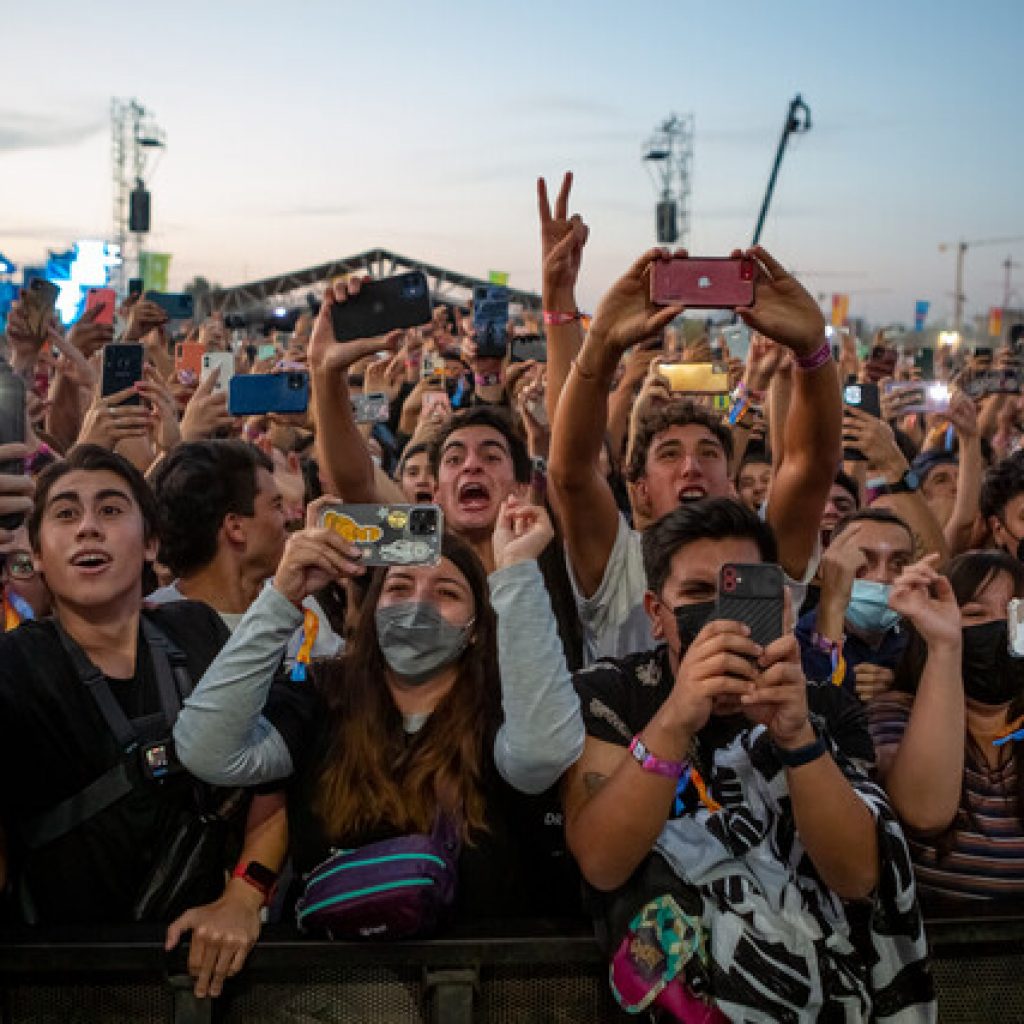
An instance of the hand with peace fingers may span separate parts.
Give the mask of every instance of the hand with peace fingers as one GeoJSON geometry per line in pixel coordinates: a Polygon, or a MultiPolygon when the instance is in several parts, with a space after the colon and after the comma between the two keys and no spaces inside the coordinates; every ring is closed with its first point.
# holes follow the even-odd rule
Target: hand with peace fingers
{"type": "Polygon", "coordinates": [[[757,674],[753,661],[762,654],[762,649],[750,639],[750,629],[743,623],[725,620],[716,620],[704,626],[690,645],[678,668],[673,689],[668,700],[673,719],[691,736],[703,728],[712,714],[716,701],[738,706],[740,699],[752,691],[757,674]]]}
{"type": "Polygon", "coordinates": [[[757,673],[752,691],[741,698],[742,709],[749,719],[765,725],[773,742],[784,749],[792,749],[814,741],[808,715],[807,682],[802,668],[799,643],[794,634],[790,633],[768,645],[757,660],[757,673]]]}
{"type": "Polygon", "coordinates": [[[818,304],[810,293],[760,245],[743,252],[734,249],[732,258],[744,256],[755,260],[757,268],[755,299],[752,306],[735,310],[746,324],[775,342],[787,346],[799,357],[811,355],[825,342],[825,319],[818,304]]]}
{"type": "Polygon", "coordinates": [[[533,505],[514,495],[510,495],[501,504],[492,539],[492,545],[496,569],[500,570],[521,562],[536,561],[554,538],[554,529],[547,511],[541,506],[533,505]]]}
{"type": "MultiPolygon", "coordinates": [[[[552,213],[545,178],[539,178],[537,182],[538,207],[541,231],[543,295],[556,303],[574,304],[574,291],[580,270],[583,249],[589,236],[589,229],[578,214],[568,215],[569,196],[573,180],[572,172],[567,172],[564,176],[552,213]]],[[[562,312],[573,312],[575,307],[558,310],[562,312]]]]}
{"type": "Polygon", "coordinates": [[[185,933],[192,932],[188,962],[189,974],[196,979],[194,993],[197,998],[221,996],[225,979],[238,974],[260,934],[263,895],[242,879],[232,879],[221,897],[215,902],[186,911],[169,926],[164,949],[169,951],[175,948],[185,933]]]}
{"type": "MultiPolygon", "coordinates": [[[[651,249],[638,259],[624,276],[617,281],[600,301],[592,322],[589,337],[618,357],[635,344],[657,335],[686,308],[681,305],[659,306],[651,302],[650,293],[651,266],[658,260],[672,258],[665,249],[651,249]]],[[[686,252],[681,250],[676,255],[685,258],[686,252]]]]}
{"type": "Polygon", "coordinates": [[[362,575],[366,570],[360,559],[360,548],[345,540],[332,528],[318,525],[320,513],[325,506],[339,503],[339,498],[324,496],[308,505],[305,529],[290,535],[273,581],[274,588],[295,605],[300,605],[305,598],[333,582],[362,575]]]}
{"type": "Polygon", "coordinates": [[[143,404],[123,404],[130,398],[140,396],[137,385],[107,396],[101,395],[99,383],[95,390],[93,401],[82,422],[76,444],[96,444],[112,450],[122,441],[132,438],[141,438],[147,436],[151,420],[149,411],[143,404]]]}
{"type": "Polygon", "coordinates": [[[962,644],[961,615],[949,580],[936,570],[940,555],[932,554],[904,569],[892,586],[889,598],[889,607],[911,623],[931,650],[942,648],[959,650],[962,644]]]}
{"type": "Polygon", "coordinates": [[[220,367],[215,367],[198,385],[188,400],[179,427],[181,441],[188,442],[209,439],[222,430],[230,428],[234,425],[234,418],[227,412],[227,393],[213,391],[219,379],[220,367]]]}

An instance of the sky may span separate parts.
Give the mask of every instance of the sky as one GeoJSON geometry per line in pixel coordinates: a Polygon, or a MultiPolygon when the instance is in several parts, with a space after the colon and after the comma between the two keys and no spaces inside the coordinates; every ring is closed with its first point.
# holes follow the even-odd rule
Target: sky
{"type": "MultiPolygon", "coordinates": [[[[540,287],[535,178],[556,182],[570,168],[576,177],[571,206],[591,227],[579,292],[585,308],[655,240],[655,190],[641,159],[643,143],[671,112],[695,116],[690,253],[719,256],[750,241],[789,101],[799,91],[812,110],[812,130],[790,140],[762,241],[826,303],[834,290],[851,294],[850,313],[876,323],[911,322],[915,299],[931,300],[930,325],[951,315],[955,256],[940,243],[1024,236],[1024,136],[1020,88],[1023,0],[714,1],[440,3],[190,0],[160,5],[50,0],[44,14],[24,3],[3,11],[0,106],[0,252],[23,264],[83,237],[111,236],[110,97],[135,97],[155,115],[169,142],[149,178],[154,222],[147,248],[172,253],[172,288],[199,274],[228,286],[381,247],[474,275],[507,270],[515,287],[540,287]]],[[[968,316],[1003,302],[1004,260],[1024,262],[1024,240],[969,249],[965,282],[968,316]]],[[[1024,267],[1014,268],[1012,304],[1024,306],[1024,267]]]]}

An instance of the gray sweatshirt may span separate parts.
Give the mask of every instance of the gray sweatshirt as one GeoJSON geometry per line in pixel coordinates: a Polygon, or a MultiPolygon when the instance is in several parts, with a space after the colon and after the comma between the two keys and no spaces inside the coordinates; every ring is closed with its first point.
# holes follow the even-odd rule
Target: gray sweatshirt
{"type": "MultiPolygon", "coordinates": [[[[525,793],[539,793],[552,786],[581,755],[586,732],[542,576],[536,562],[523,562],[493,573],[489,579],[492,603],[498,618],[498,649],[504,719],[495,740],[494,759],[500,773],[511,786],[525,793]]],[[[282,736],[261,713],[290,637],[302,622],[302,613],[272,586],[266,587],[250,608],[184,705],[173,730],[177,754],[183,765],[197,777],[216,785],[255,785],[287,777],[293,770],[292,758],[282,736]]]]}

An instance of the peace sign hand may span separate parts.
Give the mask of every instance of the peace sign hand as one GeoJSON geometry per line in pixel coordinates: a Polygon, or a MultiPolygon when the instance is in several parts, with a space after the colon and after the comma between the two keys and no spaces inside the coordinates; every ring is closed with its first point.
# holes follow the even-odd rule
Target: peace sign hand
{"type": "Polygon", "coordinates": [[[565,301],[574,304],[574,291],[580,268],[583,248],[589,236],[589,229],[578,213],[568,218],[567,211],[573,176],[568,171],[564,176],[552,216],[545,178],[539,178],[537,183],[538,203],[541,232],[543,289],[545,296],[553,306],[565,301]]]}

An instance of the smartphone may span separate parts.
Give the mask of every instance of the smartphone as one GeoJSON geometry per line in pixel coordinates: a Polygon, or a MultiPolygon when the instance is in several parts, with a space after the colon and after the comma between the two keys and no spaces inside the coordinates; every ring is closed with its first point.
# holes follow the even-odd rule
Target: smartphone
{"type": "Polygon", "coordinates": [[[423,395],[423,416],[429,420],[435,413],[440,412],[443,418],[448,418],[452,413],[451,401],[446,389],[439,391],[426,391],[423,395]]]}
{"type": "Polygon", "coordinates": [[[206,352],[204,344],[197,342],[179,342],[175,347],[175,369],[179,374],[184,371],[191,373],[194,380],[200,377],[203,365],[203,356],[206,352]]]}
{"type": "MultiPolygon", "coordinates": [[[[144,350],[141,344],[112,344],[104,345],[102,360],[102,375],[101,392],[104,397],[130,388],[143,379],[144,359],[144,350]]],[[[139,405],[141,401],[140,395],[134,394],[125,399],[121,404],[128,405],[139,405]]]]}
{"type": "Polygon", "coordinates": [[[1013,598],[1008,603],[1007,611],[1008,629],[1008,651],[1014,657],[1020,658],[1024,657],[1024,601],[1018,598],[1013,598]]]}
{"type": "Polygon", "coordinates": [[[190,293],[171,293],[147,292],[144,297],[159,306],[168,316],[172,320],[191,320],[194,315],[194,299],[190,293]]]}
{"type": "Polygon", "coordinates": [[[303,413],[308,409],[309,395],[309,375],[304,372],[289,372],[280,374],[255,374],[234,376],[229,383],[228,398],[228,413],[233,416],[250,415],[303,413]]]}
{"type": "Polygon", "coordinates": [[[386,423],[389,418],[390,405],[386,394],[376,393],[354,395],[351,400],[354,419],[359,424],[374,423],[386,423]]]}
{"type": "Polygon", "coordinates": [[[922,379],[930,380],[934,378],[934,350],[930,348],[920,348],[914,358],[914,366],[920,370],[922,379]]]}
{"type": "Polygon", "coordinates": [[[93,322],[99,324],[113,326],[116,307],[116,294],[112,288],[88,288],[85,311],[87,312],[100,307],[100,311],[93,322]]]}
{"type": "Polygon", "coordinates": [[[347,540],[360,548],[362,552],[361,564],[371,566],[416,565],[436,565],[440,560],[444,526],[442,509],[435,504],[413,505],[361,505],[339,504],[335,506],[325,506],[321,513],[320,524],[334,530],[347,540]]]}
{"type": "Polygon", "coordinates": [[[992,359],[992,349],[989,347],[975,347],[972,354],[976,358],[985,358],[992,359]]]}
{"type": "Polygon", "coordinates": [[[939,381],[887,382],[885,386],[885,396],[892,400],[901,416],[916,413],[936,413],[946,412],[949,406],[950,394],[948,385],[939,381]]]}
{"type": "Polygon", "coordinates": [[[673,258],[669,260],[659,260],[651,265],[651,301],[660,305],[682,304],[689,308],[733,308],[750,306],[754,303],[756,268],[753,260],[746,258],[673,258]]]}
{"type": "Polygon", "coordinates": [[[1021,394],[1021,370],[1014,368],[1006,368],[998,370],[987,370],[972,377],[962,386],[964,391],[970,398],[980,398],[994,394],[1002,394],[1017,395],[1021,394]]]}
{"type": "MultiPolygon", "coordinates": [[[[6,364],[0,364],[0,444],[24,443],[26,422],[25,401],[25,382],[21,377],[13,373],[6,364]]],[[[12,459],[0,463],[0,474],[21,476],[25,473],[25,465],[23,459],[12,459]]],[[[8,513],[0,516],[0,528],[11,531],[21,526],[24,519],[24,513],[8,513]]]]}
{"type": "Polygon", "coordinates": [[[276,357],[278,353],[278,349],[276,344],[270,343],[259,345],[257,352],[257,358],[260,360],[271,359],[276,357]]]}
{"type": "Polygon", "coordinates": [[[207,378],[215,369],[219,369],[219,376],[214,388],[214,393],[226,392],[235,373],[235,355],[231,352],[203,352],[201,358],[201,379],[207,378]]]}
{"type": "Polygon", "coordinates": [[[509,319],[509,290],[503,286],[493,285],[481,285],[474,288],[473,297],[473,326],[476,336],[479,358],[502,358],[506,355],[507,343],[506,335],[509,319]]]}
{"type": "Polygon", "coordinates": [[[783,635],[784,603],[784,575],[779,565],[759,563],[724,563],[719,572],[717,599],[713,620],[729,620],[745,623],[750,629],[753,642],[765,648],[783,635]]]}
{"type": "Polygon", "coordinates": [[[749,352],[750,342],[750,329],[744,324],[723,327],[719,329],[719,333],[726,342],[731,357],[738,358],[746,361],[749,352]]]}
{"type": "Polygon", "coordinates": [[[1010,327],[1008,341],[1008,346],[1015,355],[1019,356],[1024,354],[1024,324],[1018,323],[1010,327]]]}
{"type": "Polygon", "coordinates": [[[129,297],[137,295],[142,295],[144,290],[144,280],[141,278],[133,278],[128,281],[128,288],[127,293],[129,297]]]}
{"type": "Polygon", "coordinates": [[[22,305],[29,330],[35,338],[43,340],[47,337],[49,320],[54,313],[56,301],[59,295],[59,289],[57,285],[43,278],[33,278],[26,289],[22,290],[22,305]]]}
{"type": "Polygon", "coordinates": [[[875,346],[871,351],[869,359],[866,361],[864,369],[870,381],[875,383],[884,378],[891,377],[895,370],[898,356],[896,351],[882,346],[875,346]]]}
{"type": "Polygon", "coordinates": [[[424,352],[422,357],[420,369],[420,375],[421,379],[439,378],[442,379],[446,377],[447,373],[447,365],[444,356],[436,352],[424,352]]]}
{"type": "Polygon", "coordinates": [[[532,334],[512,338],[510,345],[510,357],[512,362],[519,362],[534,361],[540,363],[547,363],[546,339],[542,334],[532,334]]]}
{"type": "MultiPolygon", "coordinates": [[[[862,383],[852,382],[845,385],[843,389],[843,398],[844,404],[861,410],[877,418],[881,418],[880,395],[877,383],[866,382],[862,383]]],[[[859,449],[843,446],[843,461],[867,461],[867,457],[859,449]]]]}
{"type": "Polygon", "coordinates": [[[729,374],[723,367],[713,363],[677,363],[658,366],[659,373],[668,380],[670,388],[673,392],[683,392],[697,394],[729,394],[729,374]]]}
{"type": "Polygon", "coordinates": [[[393,330],[422,326],[432,322],[432,308],[428,283],[424,272],[416,270],[389,278],[364,283],[358,295],[332,307],[332,323],[335,339],[340,342],[381,336],[393,330]]]}

